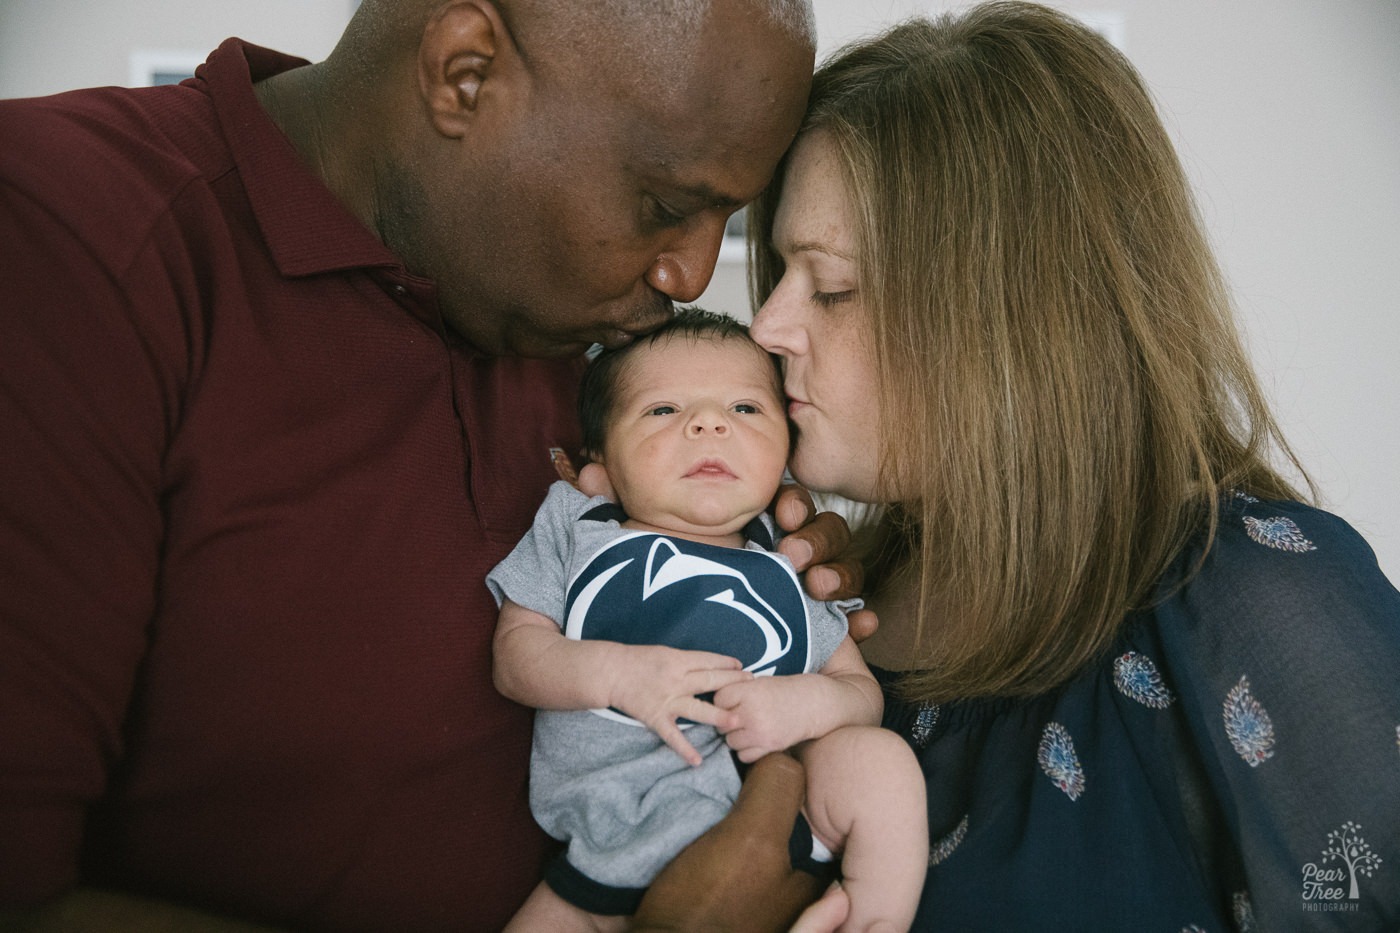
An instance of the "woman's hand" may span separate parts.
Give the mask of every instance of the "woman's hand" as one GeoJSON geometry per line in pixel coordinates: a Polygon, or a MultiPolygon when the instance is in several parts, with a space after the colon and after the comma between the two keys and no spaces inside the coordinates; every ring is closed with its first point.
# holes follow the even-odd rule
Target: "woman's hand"
{"type": "Polygon", "coordinates": [[[788,933],[834,933],[846,919],[850,909],[849,897],[839,883],[833,883],[818,901],[803,912],[788,933]]]}

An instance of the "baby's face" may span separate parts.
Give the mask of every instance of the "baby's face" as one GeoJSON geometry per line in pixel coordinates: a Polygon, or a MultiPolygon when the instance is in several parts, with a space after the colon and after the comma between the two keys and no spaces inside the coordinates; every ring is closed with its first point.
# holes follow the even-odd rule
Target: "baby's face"
{"type": "Polygon", "coordinates": [[[726,535],[739,530],[770,503],[781,480],[789,449],[789,430],[773,364],[767,353],[745,340],[701,338],[677,335],[637,349],[627,361],[601,458],[621,503],[630,518],[668,531],[700,535],[726,535]]]}

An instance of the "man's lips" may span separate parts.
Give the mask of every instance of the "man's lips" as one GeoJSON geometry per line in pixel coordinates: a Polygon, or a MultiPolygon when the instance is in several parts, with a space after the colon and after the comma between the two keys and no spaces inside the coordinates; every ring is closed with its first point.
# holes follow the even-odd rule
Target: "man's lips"
{"type": "Polygon", "coordinates": [[[697,463],[685,474],[685,478],[735,478],[736,475],[723,460],[716,458],[706,458],[697,463]]]}

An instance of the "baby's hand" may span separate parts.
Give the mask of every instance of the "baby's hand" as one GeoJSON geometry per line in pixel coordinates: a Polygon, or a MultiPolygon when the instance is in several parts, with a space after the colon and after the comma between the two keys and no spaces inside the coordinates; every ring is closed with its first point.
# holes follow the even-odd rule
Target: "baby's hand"
{"type": "Polygon", "coordinates": [[[754,677],[751,681],[735,683],[716,692],[714,705],[729,715],[728,723],[717,727],[725,734],[726,742],[743,763],[751,763],[770,752],[785,750],[800,742],[812,737],[802,698],[809,678],[823,675],[804,675],[754,677]]]}
{"type": "Polygon", "coordinates": [[[647,726],[693,767],[703,760],[677,724],[678,718],[711,725],[724,733],[730,722],[730,715],[698,697],[754,678],[735,658],[708,652],[684,650],[660,646],[619,645],[618,663],[614,665],[609,704],[647,726]]]}

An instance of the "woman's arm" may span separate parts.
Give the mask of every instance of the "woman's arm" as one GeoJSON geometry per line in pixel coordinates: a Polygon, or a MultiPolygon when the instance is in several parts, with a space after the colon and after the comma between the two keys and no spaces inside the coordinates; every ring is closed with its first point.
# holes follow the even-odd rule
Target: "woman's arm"
{"type": "Polygon", "coordinates": [[[1223,823],[1244,867],[1242,889],[1260,929],[1378,929],[1400,918],[1400,807],[1400,752],[1396,752],[1400,708],[1400,595],[1382,575],[1367,544],[1339,518],[1295,503],[1252,502],[1223,516],[1215,547],[1198,574],[1159,608],[1168,671],[1223,823]],[[1317,883],[1321,877],[1341,878],[1341,884],[1317,883]]]}

